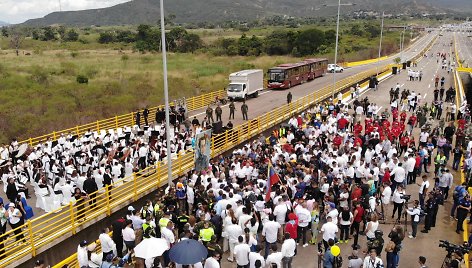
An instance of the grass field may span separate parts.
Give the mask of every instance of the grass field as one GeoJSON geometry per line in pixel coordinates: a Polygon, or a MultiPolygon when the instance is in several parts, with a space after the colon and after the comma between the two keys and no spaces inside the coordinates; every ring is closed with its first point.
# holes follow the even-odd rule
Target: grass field
{"type": "MultiPolygon", "coordinates": [[[[32,137],[119,114],[130,112],[148,105],[153,106],[163,103],[162,63],[160,54],[140,54],[132,51],[132,45],[120,44],[98,44],[97,39],[99,30],[90,30],[88,35],[80,34],[81,42],[64,43],[59,41],[44,42],[30,39],[24,39],[18,58],[13,50],[0,50],[0,129],[0,142],[7,142],[14,137],[21,139],[32,137]],[[89,78],[88,84],[80,84],[76,82],[77,75],[84,75],[89,78]]],[[[213,56],[209,53],[198,52],[194,54],[180,54],[170,53],[168,57],[169,79],[169,87],[171,99],[196,95],[225,87],[229,73],[246,68],[261,68],[266,70],[270,67],[283,63],[299,61],[301,59],[288,56],[261,56],[257,57],[227,56],[213,56]]],[[[339,57],[340,61],[351,61],[369,59],[377,56],[378,39],[356,38],[345,34],[341,39],[339,57]]],[[[191,30],[199,34],[205,43],[210,43],[219,38],[239,38],[242,32],[238,30],[206,29],[191,30]]],[[[385,34],[385,41],[394,52],[400,32],[391,32],[385,34]]],[[[278,27],[265,27],[250,30],[247,35],[265,36],[278,27]]],[[[0,38],[0,48],[7,48],[10,44],[8,38],[0,38]]],[[[332,58],[332,53],[317,56],[332,58]]],[[[321,28],[328,29],[333,25],[321,28]]]]}

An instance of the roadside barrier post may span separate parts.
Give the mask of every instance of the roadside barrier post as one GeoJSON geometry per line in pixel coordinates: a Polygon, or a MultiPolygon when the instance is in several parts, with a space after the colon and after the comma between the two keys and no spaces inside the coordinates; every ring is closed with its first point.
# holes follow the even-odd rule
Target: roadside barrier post
{"type": "Polygon", "coordinates": [[[70,202],[69,205],[69,209],[71,225],[72,233],[74,236],[76,233],[76,224],[74,214],[74,209],[73,202],[70,202]]]}
{"type": "MultiPolygon", "coordinates": [[[[133,173],[133,200],[136,201],[137,201],[137,177],[136,173],[133,173]]],[[[159,165],[158,163],[157,166],[159,165]]]]}
{"type": "Polygon", "coordinates": [[[33,257],[37,256],[36,255],[36,251],[34,243],[32,227],[31,221],[29,220],[27,220],[28,230],[29,237],[31,246],[32,254],[33,257]]]}
{"type": "Polygon", "coordinates": [[[110,197],[109,186],[111,185],[106,185],[106,199],[107,211],[107,215],[110,216],[111,214],[110,201],[110,197]]]}
{"type": "Polygon", "coordinates": [[[118,116],[115,116],[115,127],[117,130],[119,126],[118,121],[118,116]]]}

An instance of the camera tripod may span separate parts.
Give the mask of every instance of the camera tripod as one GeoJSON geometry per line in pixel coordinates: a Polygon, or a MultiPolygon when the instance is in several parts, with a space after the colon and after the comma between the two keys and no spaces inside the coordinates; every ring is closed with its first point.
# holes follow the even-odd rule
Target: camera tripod
{"type": "Polygon", "coordinates": [[[406,200],[403,202],[402,206],[401,210],[402,209],[400,220],[397,222],[401,225],[403,222],[404,232],[407,233],[407,229],[408,215],[406,211],[407,209],[407,204],[412,203],[406,200]],[[404,218],[404,220],[402,223],[402,219],[404,218]]]}
{"type": "Polygon", "coordinates": [[[452,261],[451,256],[452,252],[449,252],[448,250],[448,252],[444,259],[442,263],[441,268],[449,268],[451,263],[451,259],[452,261]]]}

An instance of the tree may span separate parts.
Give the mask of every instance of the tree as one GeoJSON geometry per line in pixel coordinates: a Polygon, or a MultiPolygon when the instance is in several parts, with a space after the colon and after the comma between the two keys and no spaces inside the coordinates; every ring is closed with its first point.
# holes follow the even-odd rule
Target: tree
{"type": "Polygon", "coordinates": [[[8,37],[9,36],[8,29],[8,28],[4,26],[3,28],[2,26],[1,32],[3,37],[8,37]]]}
{"type": "Polygon", "coordinates": [[[191,52],[195,52],[195,51],[203,46],[203,43],[199,35],[191,33],[192,34],[187,34],[183,39],[178,48],[178,52],[186,53],[191,52]]]}
{"type": "Polygon", "coordinates": [[[325,44],[325,33],[318,29],[308,29],[299,33],[295,41],[295,46],[300,56],[311,55],[317,53],[322,45],[325,44]]]}
{"type": "Polygon", "coordinates": [[[22,43],[24,39],[24,37],[20,30],[16,29],[12,31],[12,32],[10,35],[10,47],[16,51],[16,55],[19,56],[19,50],[22,43]]]}
{"type": "Polygon", "coordinates": [[[365,24],[364,27],[365,31],[369,34],[370,38],[375,38],[379,36],[381,31],[380,27],[377,25],[369,24],[365,24]]]}
{"type": "Polygon", "coordinates": [[[293,49],[294,40],[296,39],[296,33],[292,31],[278,30],[268,35],[264,40],[264,48],[265,52],[269,55],[285,55],[291,53],[293,49]]]}
{"type": "Polygon", "coordinates": [[[359,24],[355,24],[351,26],[350,32],[352,35],[359,36],[363,36],[364,32],[362,28],[361,28],[359,24]]]}
{"type": "Polygon", "coordinates": [[[106,31],[108,32],[104,32],[100,33],[99,37],[98,42],[102,44],[106,44],[111,43],[115,41],[115,36],[113,32],[112,32],[106,31]]]}
{"type": "Polygon", "coordinates": [[[62,41],[63,39],[65,42],[66,35],[66,27],[62,25],[60,25],[57,29],[57,33],[58,33],[62,41]]]}
{"type": "Polygon", "coordinates": [[[158,29],[154,28],[149,25],[139,25],[138,28],[138,32],[136,36],[136,41],[135,48],[141,52],[150,51],[159,51],[160,49],[160,41],[161,37],[160,32],[158,29]]]}
{"type": "Polygon", "coordinates": [[[125,31],[118,31],[116,35],[116,41],[119,42],[128,43],[132,43],[136,41],[136,34],[128,30],[123,30],[125,31]]]}
{"type": "Polygon", "coordinates": [[[188,33],[184,28],[180,27],[176,27],[171,30],[170,31],[166,36],[167,48],[170,51],[177,51],[181,44],[184,40],[188,33]]]}
{"type": "Polygon", "coordinates": [[[40,32],[36,29],[35,28],[32,32],[32,39],[36,40],[40,40],[40,32]]]}
{"type": "Polygon", "coordinates": [[[73,42],[78,41],[79,37],[79,34],[74,29],[70,29],[66,34],[64,38],[63,37],[64,41],[73,42]]]}
{"type": "Polygon", "coordinates": [[[54,40],[56,39],[54,29],[52,27],[48,26],[42,29],[43,31],[43,35],[42,33],[41,40],[44,41],[49,41],[54,40]]]}

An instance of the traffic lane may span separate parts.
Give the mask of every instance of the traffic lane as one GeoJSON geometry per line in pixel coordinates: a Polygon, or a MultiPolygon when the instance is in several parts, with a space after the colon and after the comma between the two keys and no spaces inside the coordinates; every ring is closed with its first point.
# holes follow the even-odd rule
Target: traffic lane
{"type": "Polygon", "coordinates": [[[467,35],[459,34],[457,36],[456,34],[456,39],[458,42],[458,49],[459,59],[464,60],[465,60],[465,65],[472,61],[472,43],[471,38],[467,37],[467,35]]]}
{"type": "MultiPolygon", "coordinates": [[[[293,100],[296,100],[324,87],[333,84],[333,75],[336,75],[336,81],[352,76],[362,71],[375,67],[378,63],[372,63],[364,65],[346,69],[341,73],[333,74],[329,73],[312,81],[296,86],[290,89],[280,90],[263,90],[257,98],[249,98],[246,102],[249,108],[248,114],[249,118],[254,118],[286,103],[286,97],[289,91],[293,96],[293,100]]],[[[431,33],[430,36],[426,36],[423,42],[417,42],[418,49],[415,49],[405,54],[406,58],[412,58],[420,51],[427,46],[434,36],[431,33]]],[[[243,123],[242,116],[240,109],[241,103],[235,102],[236,107],[235,118],[232,122],[235,125],[243,123]]],[[[204,119],[206,114],[206,108],[203,108],[189,113],[190,117],[196,116],[200,121],[204,119]]],[[[228,104],[220,106],[223,108],[223,113],[222,117],[224,126],[228,122],[229,112],[228,104]]],[[[380,61],[386,64],[388,64],[387,61],[380,61]]],[[[215,114],[213,119],[216,119],[215,114]]]]}

